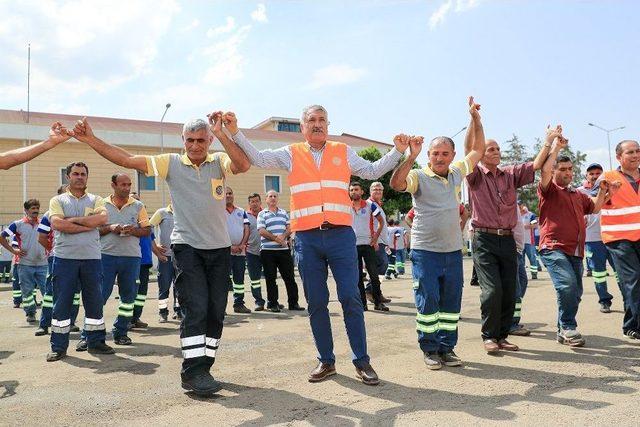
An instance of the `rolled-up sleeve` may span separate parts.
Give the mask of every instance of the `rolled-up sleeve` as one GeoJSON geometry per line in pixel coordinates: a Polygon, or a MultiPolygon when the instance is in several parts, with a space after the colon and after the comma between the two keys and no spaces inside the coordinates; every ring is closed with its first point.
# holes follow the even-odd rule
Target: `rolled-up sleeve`
{"type": "Polygon", "coordinates": [[[402,154],[395,147],[388,152],[381,158],[375,162],[371,162],[359,156],[352,147],[347,146],[347,159],[351,169],[352,175],[358,176],[365,179],[376,179],[393,169],[398,163],[402,156],[402,154]]]}

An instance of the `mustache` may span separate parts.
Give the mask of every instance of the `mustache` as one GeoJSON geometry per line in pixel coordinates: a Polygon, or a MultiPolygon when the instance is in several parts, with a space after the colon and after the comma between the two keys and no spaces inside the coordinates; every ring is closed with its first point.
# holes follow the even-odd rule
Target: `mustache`
{"type": "Polygon", "coordinates": [[[319,132],[324,133],[324,129],[321,127],[313,127],[312,130],[312,132],[319,132]]]}

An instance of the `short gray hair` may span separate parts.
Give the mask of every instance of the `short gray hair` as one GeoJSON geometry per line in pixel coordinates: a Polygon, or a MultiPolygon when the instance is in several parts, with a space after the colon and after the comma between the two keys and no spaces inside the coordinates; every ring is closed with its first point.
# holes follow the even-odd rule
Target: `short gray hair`
{"type": "Polygon", "coordinates": [[[182,132],[183,134],[187,132],[194,132],[198,131],[202,129],[206,129],[209,130],[209,126],[207,122],[205,120],[198,118],[194,119],[191,119],[188,121],[184,123],[182,132]]]}
{"type": "Polygon", "coordinates": [[[301,122],[304,123],[307,121],[307,116],[311,113],[318,111],[320,111],[324,113],[326,117],[327,121],[328,119],[328,113],[326,109],[323,106],[315,104],[316,105],[311,105],[304,108],[302,112],[301,118],[301,122]]]}
{"type": "Polygon", "coordinates": [[[378,181],[374,181],[376,182],[371,183],[370,188],[370,190],[375,187],[382,187],[382,189],[384,189],[384,185],[380,182],[378,181]]]}
{"type": "Polygon", "coordinates": [[[446,144],[450,145],[451,149],[455,152],[455,144],[453,140],[449,137],[445,136],[439,136],[432,139],[429,145],[429,150],[431,150],[434,146],[442,144],[446,144]]]}

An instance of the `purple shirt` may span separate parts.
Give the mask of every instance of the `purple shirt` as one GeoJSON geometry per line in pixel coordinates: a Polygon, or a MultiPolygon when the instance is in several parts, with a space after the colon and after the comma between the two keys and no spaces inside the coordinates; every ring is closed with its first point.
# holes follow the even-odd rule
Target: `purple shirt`
{"type": "Polygon", "coordinates": [[[520,164],[498,167],[495,175],[480,162],[466,178],[467,180],[472,208],[472,227],[477,228],[484,228],[512,230],[519,220],[516,212],[517,198],[516,189],[534,182],[535,174],[532,161],[520,164]]]}

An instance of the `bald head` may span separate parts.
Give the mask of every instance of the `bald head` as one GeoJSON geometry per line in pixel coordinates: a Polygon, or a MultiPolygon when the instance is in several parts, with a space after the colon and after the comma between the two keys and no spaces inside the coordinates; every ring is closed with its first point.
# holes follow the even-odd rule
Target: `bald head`
{"type": "Polygon", "coordinates": [[[629,148],[638,147],[638,142],[634,140],[623,140],[616,145],[615,151],[617,156],[619,156],[624,150],[629,148]]]}

